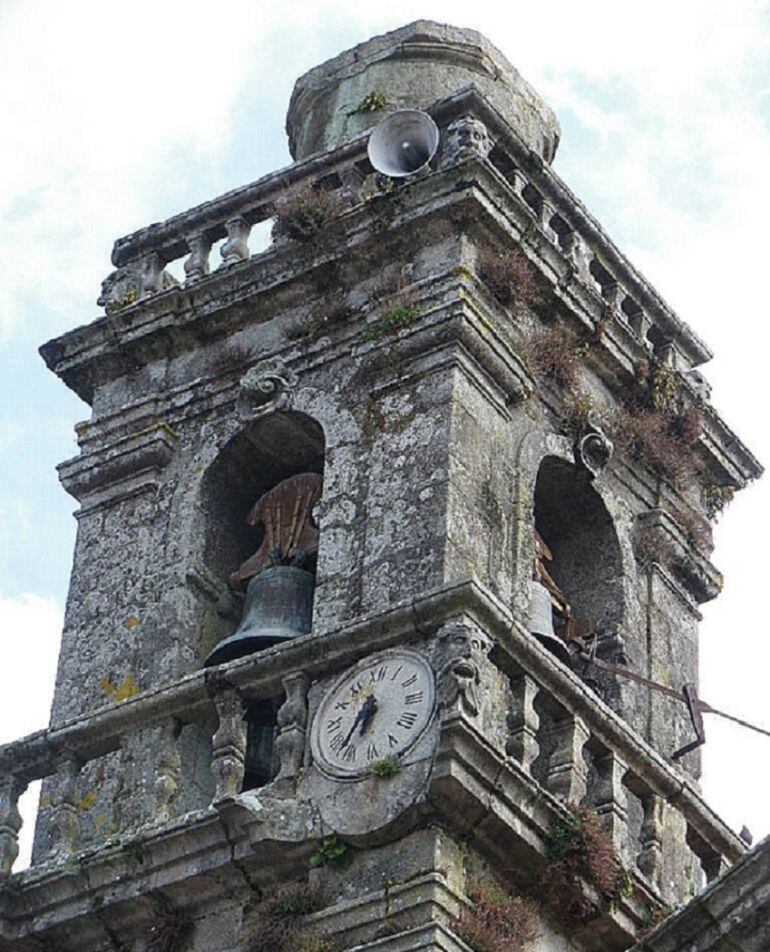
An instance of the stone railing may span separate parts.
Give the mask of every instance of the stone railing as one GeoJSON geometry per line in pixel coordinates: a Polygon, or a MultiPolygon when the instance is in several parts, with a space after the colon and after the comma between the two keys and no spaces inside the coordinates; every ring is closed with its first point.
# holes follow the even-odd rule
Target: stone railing
{"type": "Polygon", "coordinates": [[[325,652],[318,652],[318,638],[311,635],[214,669],[200,670],[179,681],[0,747],[0,876],[7,878],[18,852],[18,799],[30,781],[54,775],[58,778],[53,817],[54,860],[65,860],[77,847],[79,774],[83,765],[120,748],[125,736],[149,726],[162,726],[162,741],[155,750],[154,825],[168,822],[180,781],[180,758],[176,743],[181,725],[219,718],[212,744],[211,769],[216,788],[214,804],[240,792],[244,773],[245,729],[241,700],[284,696],[283,706],[278,710],[276,747],[281,765],[275,784],[291,791],[302,764],[307,716],[306,691],[311,680],[339,671],[371,651],[410,642],[415,644],[459,614],[474,619],[495,641],[491,662],[510,682],[513,701],[508,714],[506,749],[494,752],[501,765],[510,764],[560,801],[590,804],[598,812],[626,866],[637,871],[658,891],[667,851],[662,838],[675,830],[698,857],[708,880],[744,852],[742,843],[703,801],[693,782],[663,759],[581,681],[515,624],[508,611],[474,580],[453,584],[324,635],[325,652]]]}
{"type": "MultiPolygon", "coordinates": [[[[683,371],[710,358],[708,349],[662,300],[653,287],[636,271],[556,174],[522,143],[514,131],[475,88],[471,87],[436,103],[431,110],[442,131],[441,168],[476,155],[486,156],[511,186],[511,190],[542,235],[567,259],[573,277],[599,298],[604,319],[614,319],[627,326],[647,349],[660,351],[668,361],[683,371]],[[471,124],[476,135],[470,146],[464,133],[471,124]]],[[[169,219],[117,240],[111,258],[117,270],[105,280],[100,301],[108,310],[124,307],[179,285],[166,269],[170,264],[183,258],[184,286],[189,287],[209,275],[211,246],[222,240],[220,269],[250,259],[249,234],[256,225],[271,219],[282,196],[298,186],[320,186],[355,204],[363,181],[372,171],[365,154],[366,134],[329,153],[316,155],[169,219]]]]}

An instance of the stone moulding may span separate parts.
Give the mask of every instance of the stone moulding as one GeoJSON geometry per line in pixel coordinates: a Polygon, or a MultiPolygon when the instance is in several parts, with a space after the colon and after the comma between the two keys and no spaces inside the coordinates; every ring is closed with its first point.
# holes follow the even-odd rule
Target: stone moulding
{"type": "MultiPolygon", "coordinates": [[[[427,215],[446,214],[450,208],[476,210],[473,227],[477,230],[480,199],[488,215],[503,204],[515,213],[515,219],[495,225],[507,232],[535,227],[528,238],[540,266],[557,277],[564,269],[565,253],[553,236],[546,234],[533,218],[534,212],[490,160],[477,158],[432,174],[430,193],[435,201],[440,176],[446,182],[439,206],[423,206],[424,179],[403,187],[399,194],[409,207],[399,227],[413,227],[427,215]]],[[[131,329],[129,342],[127,325],[123,332],[123,349],[149,347],[152,338],[173,333],[178,343],[191,333],[190,341],[197,340],[195,323],[206,318],[208,334],[213,330],[211,307],[221,298],[224,283],[233,281],[222,268],[195,282],[194,288],[170,291],[147,299],[131,311],[150,317],[131,329]],[[177,303],[171,319],[171,294],[177,303]]],[[[120,373],[119,364],[105,359],[115,348],[115,331],[98,321],[91,326],[72,332],[40,349],[50,367],[87,400],[92,398],[97,361],[102,372],[114,365],[113,373],[120,373]]],[[[741,485],[761,472],[761,466],[709,406],[704,413],[706,424],[701,446],[729,481],[741,485]]],[[[614,319],[607,329],[605,343],[592,359],[598,370],[606,363],[605,376],[631,379],[634,361],[650,354],[649,342],[642,339],[625,319],[614,319]]],[[[567,287],[557,291],[589,332],[607,307],[597,289],[573,280],[567,287]]],[[[285,258],[290,271],[280,277],[282,287],[315,265],[303,255],[297,260],[292,247],[280,247],[263,253],[244,264],[255,277],[285,258]]],[[[346,234],[336,234],[330,259],[328,246],[324,250],[325,259],[332,260],[350,246],[352,231],[356,231],[356,241],[367,241],[365,223],[369,216],[366,202],[344,212],[346,234]]],[[[682,338],[680,349],[689,361],[702,362],[710,353],[695,340],[684,339],[689,331],[669,312],[662,321],[667,333],[682,338]]],[[[243,283],[242,293],[249,299],[270,292],[275,285],[253,280],[243,283]]],[[[468,105],[469,98],[478,110],[488,115],[490,108],[471,91],[453,105],[468,105]]],[[[652,310],[661,306],[635,285],[634,294],[652,310]]],[[[614,278],[620,275],[620,265],[608,253],[604,257],[615,270],[614,278]]],[[[173,218],[153,234],[155,238],[174,222],[173,218]]],[[[575,199],[570,195],[562,197],[562,205],[575,199]]],[[[218,307],[221,314],[230,313],[220,303],[218,307]]],[[[554,200],[554,208],[568,215],[554,200]]],[[[232,319],[223,323],[223,328],[231,327],[232,319]]],[[[245,308],[239,321],[248,319],[245,308]]],[[[634,276],[628,275],[630,289],[634,276]]]]}
{"type": "Polygon", "coordinates": [[[112,497],[118,492],[121,485],[140,478],[143,486],[157,486],[160,482],[162,472],[171,460],[177,440],[176,434],[166,422],[158,422],[106,445],[61,464],[57,467],[60,480],[67,491],[82,503],[96,494],[103,496],[107,490],[112,497]]]}
{"type": "Polygon", "coordinates": [[[183,723],[204,720],[215,713],[209,686],[224,679],[236,689],[247,690],[252,697],[269,697],[282,692],[282,679],[288,671],[302,670],[311,680],[341,669],[373,651],[404,643],[410,637],[429,632],[455,615],[466,612],[496,643],[491,657],[496,666],[515,674],[523,666],[544,690],[588,725],[592,736],[630,765],[649,788],[664,798],[675,798],[677,809],[710,848],[732,862],[745,851],[742,841],[723,823],[702,799],[694,782],[672,767],[586,686],[516,624],[505,607],[474,579],[456,582],[324,634],[324,653],[318,651],[318,637],[310,635],[295,639],[290,644],[265,650],[257,657],[245,658],[214,669],[195,672],[169,686],[152,690],[126,701],[0,747],[0,774],[19,774],[29,781],[50,775],[62,754],[72,750],[85,762],[117,749],[122,735],[173,716],[183,723]]]}
{"type": "Polygon", "coordinates": [[[664,510],[656,508],[640,514],[637,518],[637,524],[642,531],[650,532],[672,551],[673,564],[661,567],[670,571],[666,574],[666,582],[673,586],[688,605],[701,604],[716,597],[722,589],[722,576],[710,560],[689,542],[684,531],[670,514],[664,510]]]}

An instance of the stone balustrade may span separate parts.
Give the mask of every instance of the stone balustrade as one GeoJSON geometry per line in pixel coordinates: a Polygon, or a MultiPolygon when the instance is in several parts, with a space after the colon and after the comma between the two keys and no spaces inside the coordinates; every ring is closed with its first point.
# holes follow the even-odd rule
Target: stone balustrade
{"type": "Polygon", "coordinates": [[[656,892],[661,888],[667,853],[663,838],[675,837],[688,848],[709,880],[744,851],[741,842],[705,804],[693,782],[654,751],[584,683],[517,626],[506,609],[479,583],[469,579],[324,634],[325,652],[317,651],[317,637],[310,635],[217,668],[197,671],[174,683],[0,747],[0,876],[7,878],[18,851],[18,798],[31,780],[57,775],[53,804],[54,861],[64,861],[77,847],[79,773],[84,765],[126,745],[126,736],[149,727],[157,729],[157,770],[153,793],[155,826],[165,824],[173,814],[173,804],[180,782],[180,759],[176,744],[184,724],[219,721],[212,740],[211,773],[215,782],[214,805],[238,794],[243,780],[246,737],[243,701],[282,696],[286,699],[277,716],[280,796],[291,796],[302,762],[307,722],[307,686],[314,679],[339,672],[367,653],[407,642],[419,645],[424,633],[460,615],[473,618],[495,642],[491,662],[511,688],[505,740],[495,754],[501,764],[514,762],[552,797],[566,804],[587,804],[595,809],[628,869],[636,870],[656,892]]]}
{"type": "MultiPolygon", "coordinates": [[[[549,167],[528,150],[497,113],[472,87],[435,104],[432,111],[444,137],[444,157],[439,159],[441,169],[474,155],[473,147],[458,149],[447,143],[447,127],[469,115],[488,132],[487,144],[475,150],[478,158],[487,158],[509,184],[511,199],[532,217],[532,225],[569,265],[566,280],[581,282],[585,292],[596,300],[594,320],[615,321],[629,329],[647,351],[666,349],[677,356],[677,368],[685,370],[710,358],[708,349],[665,303],[616,248],[606,234],[549,167]]],[[[314,156],[176,216],[117,240],[111,258],[117,270],[105,280],[99,301],[110,314],[180,286],[166,269],[181,258],[185,290],[220,271],[250,259],[249,236],[255,226],[274,217],[277,203],[295,188],[319,187],[337,194],[341,206],[355,207],[373,170],[365,157],[366,136],[362,136],[331,152],[314,156]],[[212,269],[211,250],[220,241],[220,264],[212,269]]],[[[533,236],[522,236],[531,243],[533,236]]]]}

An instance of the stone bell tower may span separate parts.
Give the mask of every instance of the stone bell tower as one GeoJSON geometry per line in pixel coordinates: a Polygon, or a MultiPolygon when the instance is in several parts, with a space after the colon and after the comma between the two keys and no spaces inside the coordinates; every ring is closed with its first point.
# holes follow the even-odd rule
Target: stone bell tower
{"type": "Polygon", "coordinates": [[[560,138],[555,115],[496,49],[479,34],[422,20],[349,50],[299,78],[287,113],[292,166],[117,241],[99,302],[103,315],[40,349],[49,367],[93,408],[77,431],[81,454],[59,467],[61,481],[80,504],[75,557],[50,728],[0,749],[0,948],[11,950],[310,950],[625,949],[740,857],[746,847],[700,798],[696,739],[698,605],[718,594],[721,578],[711,563],[709,518],[761,468],[713,408],[699,367],[711,354],[626,258],[550,167],[560,138]],[[9,877],[19,825],[17,796],[35,778],[45,778],[31,869],[9,877]],[[251,252],[251,229],[273,219],[268,250],[251,252]],[[389,155],[387,167],[369,147],[373,128],[389,155]],[[183,258],[183,282],[167,269],[183,258]]]}

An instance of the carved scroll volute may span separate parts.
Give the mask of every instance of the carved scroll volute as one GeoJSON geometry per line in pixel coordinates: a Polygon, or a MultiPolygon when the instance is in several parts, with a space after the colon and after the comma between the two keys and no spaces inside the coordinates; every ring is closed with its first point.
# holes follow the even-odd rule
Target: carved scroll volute
{"type": "Polygon", "coordinates": [[[439,634],[440,656],[437,684],[439,704],[445,713],[459,713],[472,718],[477,718],[482,711],[484,674],[489,663],[488,655],[493,643],[475,624],[463,620],[448,624],[439,634]]]}
{"type": "Polygon", "coordinates": [[[286,700],[277,712],[278,733],[275,744],[280,766],[274,785],[277,792],[291,795],[301,771],[304,756],[307,721],[307,703],[308,679],[304,673],[296,672],[284,677],[283,684],[286,695],[286,700]]]}
{"type": "Polygon", "coordinates": [[[160,728],[159,752],[156,764],[156,777],[153,787],[153,796],[156,822],[167,823],[171,815],[171,807],[178,794],[181,774],[181,758],[178,748],[178,740],[180,729],[180,723],[174,718],[169,718],[160,728]]]}
{"type": "Polygon", "coordinates": [[[18,807],[19,799],[27,787],[26,781],[14,775],[10,775],[0,779],[0,882],[9,877],[14,863],[19,853],[18,837],[22,824],[22,820],[18,807]]]}
{"type": "Polygon", "coordinates": [[[254,366],[240,378],[240,391],[237,401],[237,410],[240,420],[249,421],[265,414],[289,408],[293,391],[297,384],[297,375],[287,368],[279,360],[270,360],[254,366]]]}
{"type": "Polygon", "coordinates": [[[611,459],[614,447],[612,442],[599,424],[598,419],[593,412],[589,412],[588,417],[576,441],[574,449],[575,462],[579,469],[585,473],[589,480],[594,480],[601,474],[611,459]]]}
{"type": "Polygon", "coordinates": [[[216,785],[214,802],[233,797],[240,793],[243,785],[245,756],[247,737],[247,726],[244,716],[244,707],[242,699],[235,689],[227,688],[214,695],[214,702],[219,720],[219,725],[212,739],[212,770],[216,785]]]}

